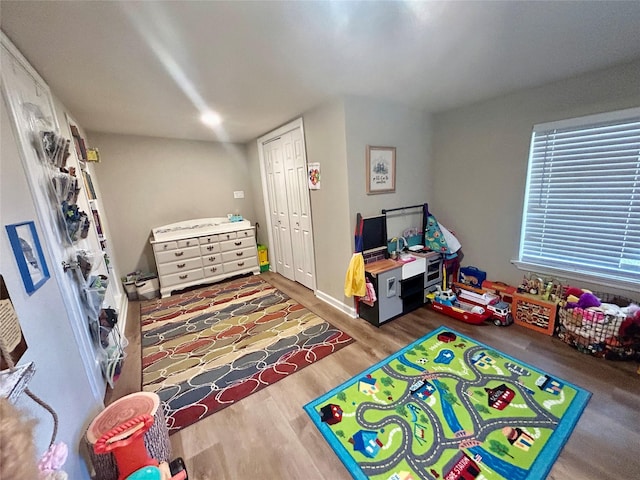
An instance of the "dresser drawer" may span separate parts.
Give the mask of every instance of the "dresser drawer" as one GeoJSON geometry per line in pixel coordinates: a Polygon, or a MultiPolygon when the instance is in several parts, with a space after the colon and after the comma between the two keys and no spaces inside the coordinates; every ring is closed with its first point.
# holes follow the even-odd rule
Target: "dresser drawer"
{"type": "Polygon", "coordinates": [[[226,252],[255,246],[255,238],[251,237],[249,238],[240,238],[233,240],[228,241],[224,241],[220,243],[221,249],[222,252],[226,252]]]}
{"type": "Polygon", "coordinates": [[[219,241],[219,235],[209,235],[211,236],[199,237],[199,241],[200,245],[205,245],[209,244],[216,243],[219,241]]]}
{"type": "Polygon", "coordinates": [[[203,256],[211,254],[220,252],[220,244],[218,243],[214,243],[210,244],[200,245],[201,256],[202,255],[203,256]]]}
{"type": "Polygon", "coordinates": [[[179,272],[185,272],[190,270],[197,269],[202,267],[202,261],[200,257],[195,257],[175,262],[159,264],[158,267],[158,274],[162,276],[179,272]]]}
{"type": "Polygon", "coordinates": [[[204,269],[200,268],[196,270],[192,270],[182,273],[178,273],[162,276],[161,283],[163,288],[170,286],[181,284],[189,282],[196,281],[204,277],[203,270],[204,269]]]}
{"type": "Polygon", "coordinates": [[[256,256],[256,250],[253,248],[244,248],[246,249],[237,250],[229,252],[222,252],[222,259],[223,263],[230,262],[230,261],[239,260],[247,258],[256,256]]]}
{"type": "Polygon", "coordinates": [[[175,262],[179,260],[182,260],[201,256],[200,248],[197,244],[196,246],[185,248],[167,251],[156,252],[156,259],[158,264],[164,263],[175,262]]]}
{"type": "Polygon", "coordinates": [[[206,277],[212,277],[222,275],[224,272],[224,268],[222,264],[218,264],[214,265],[206,265],[203,269],[205,278],[206,277]]]}
{"type": "Polygon", "coordinates": [[[240,260],[236,260],[231,262],[225,262],[223,265],[224,273],[228,273],[236,271],[250,268],[257,267],[258,263],[257,261],[257,257],[253,256],[254,257],[245,258],[240,260]]]}
{"type": "Polygon", "coordinates": [[[237,232],[237,238],[247,238],[251,237],[253,238],[255,236],[254,231],[253,229],[249,229],[245,230],[241,230],[237,232]]]}
{"type": "Polygon", "coordinates": [[[159,252],[164,251],[173,250],[177,249],[177,242],[175,241],[171,241],[169,242],[155,243],[153,244],[153,248],[154,252],[159,252]]]}
{"type": "Polygon", "coordinates": [[[214,253],[216,254],[203,255],[202,258],[202,263],[205,267],[209,265],[219,264],[222,263],[222,254],[218,253],[214,253]]]}
{"type": "Polygon", "coordinates": [[[181,249],[185,248],[199,245],[199,241],[198,238],[188,238],[190,239],[186,239],[178,240],[177,242],[178,248],[181,249]]]}
{"type": "Polygon", "coordinates": [[[222,241],[234,239],[237,237],[236,232],[228,232],[230,233],[226,233],[220,234],[218,236],[220,241],[222,241]]]}

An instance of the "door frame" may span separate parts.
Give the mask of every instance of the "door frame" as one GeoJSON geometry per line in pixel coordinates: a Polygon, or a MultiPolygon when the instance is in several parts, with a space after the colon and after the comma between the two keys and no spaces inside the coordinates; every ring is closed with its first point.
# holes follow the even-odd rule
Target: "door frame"
{"type": "MultiPolygon", "coordinates": [[[[301,130],[303,146],[305,154],[305,161],[308,163],[303,117],[299,117],[291,121],[262,136],[257,139],[258,156],[259,160],[263,198],[263,202],[265,209],[265,217],[267,220],[267,227],[268,241],[270,246],[274,245],[273,235],[270,214],[270,205],[267,178],[264,162],[263,146],[264,144],[297,128],[301,130]]],[[[311,228],[312,240],[314,240],[312,221],[311,199],[309,195],[309,210],[311,217],[311,228]]],[[[313,292],[317,289],[317,273],[314,266],[313,292]]],[[[270,268],[277,273],[277,262],[270,262],[270,268]]],[[[315,248],[314,251],[314,258],[311,260],[315,263],[315,248]]],[[[273,251],[272,255],[276,255],[275,248],[273,251]]],[[[307,196],[309,194],[307,188],[307,196]]]]}

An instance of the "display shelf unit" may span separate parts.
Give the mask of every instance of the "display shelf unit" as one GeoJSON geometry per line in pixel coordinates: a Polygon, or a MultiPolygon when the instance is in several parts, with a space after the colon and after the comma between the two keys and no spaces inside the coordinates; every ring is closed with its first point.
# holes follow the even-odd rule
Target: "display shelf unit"
{"type": "Polygon", "coordinates": [[[87,323],[87,330],[92,340],[96,357],[100,364],[103,375],[108,384],[112,387],[125,356],[126,337],[124,339],[122,322],[116,322],[119,313],[112,290],[116,280],[110,267],[107,237],[101,216],[101,209],[97,190],[93,180],[87,156],[88,147],[80,129],[72,118],[67,114],[67,123],[74,147],[71,156],[74,160],[81,190],[77,201],[87,212],[90,233],[77,247],[85,246],[88,252],[93,253],[93,260],[88,271],[82,268],[80,257],[82,251],[78,248],[76,258],[70,259],[69,265],[76,273],[75,278],[78,285],[87,323]],[[100,319],[106,310],[115,312],[116,324],[108,328],[102,324],[100,319]]]}
{"type": "Polygon", "coordinates": [[[548,301],[534,295],[523,293],[513,293],[512,315],[516,324],[547,335],[552,336],[554,332],[558,306],[557,302],[548,301]]]}

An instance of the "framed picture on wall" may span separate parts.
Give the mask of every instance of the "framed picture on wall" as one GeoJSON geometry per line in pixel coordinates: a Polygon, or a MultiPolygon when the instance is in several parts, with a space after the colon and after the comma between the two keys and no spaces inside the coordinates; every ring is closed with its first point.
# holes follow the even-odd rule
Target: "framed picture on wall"
{"type": "Polygon", "coordinates": [[[367,194],[390,193],[395,192],[396,148],[392,147],[367,146],[366,153],[367,185],[367,194]]]}
{"type": "Polygon", "coordinates": [[[45,260],[34,222],[30,221],[22,223],[7,225],[6,228],[16,261],[27,293],[30,295],[45,283],[50,276],[45,260]]]}

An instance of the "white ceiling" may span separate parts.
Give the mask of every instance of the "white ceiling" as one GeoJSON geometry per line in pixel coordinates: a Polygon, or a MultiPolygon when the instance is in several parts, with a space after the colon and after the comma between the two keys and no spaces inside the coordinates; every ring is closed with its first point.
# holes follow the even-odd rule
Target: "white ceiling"
{"type": "Polygon", "coordinates": [[[329,1],[318,2],[128,1],[0,1],[1,28],[29,60],[80,124],[88,130],[167,137],[244,142],[255,138],[336,95],[362,95],[408,104],[431,111],[441,111],[490,97],[640,58],[640,1],[566,2],[453,2],[363,2],[329,1]],[[198,122],[199,112],[210,108],[224,117],[224,124],[214,132],[198,122]]]}

